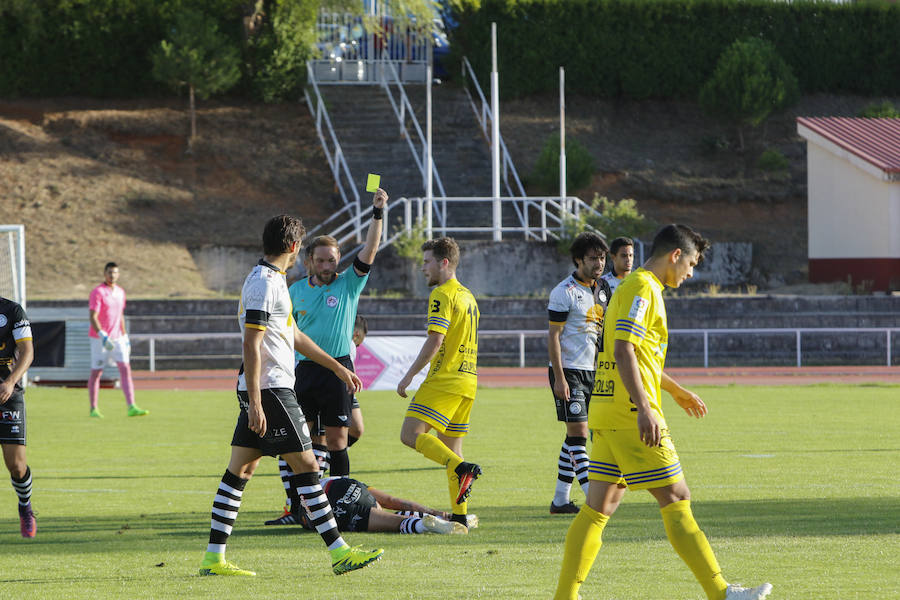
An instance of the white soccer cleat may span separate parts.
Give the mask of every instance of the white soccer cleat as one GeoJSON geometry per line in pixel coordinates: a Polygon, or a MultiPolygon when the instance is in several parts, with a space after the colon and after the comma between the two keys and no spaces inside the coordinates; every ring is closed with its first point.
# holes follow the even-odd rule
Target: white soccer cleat
{"type": "Polygon", "coordinates": [[[735,584],[729,584],[727,587],[725,600],[761,600],[767,597],[772,590],[772,584],[765,583],[761,585],[753,588],[745,588],[735,584]]]}
{"type": "Polygon", "coordinates": [[[467,514],[466,516],[467,524],[467,528],[471,530],[477,528],[479,524],[479,520],[477,515],[473,514],[467,514]]]}
{"type": "Polygon", "coordinates": [[[439,534],[467,534],[468,530],[464,524],[453,521],[446,521],[430,514],[425,514],[422,519],[423,525],[426,531],[439,534]]]}

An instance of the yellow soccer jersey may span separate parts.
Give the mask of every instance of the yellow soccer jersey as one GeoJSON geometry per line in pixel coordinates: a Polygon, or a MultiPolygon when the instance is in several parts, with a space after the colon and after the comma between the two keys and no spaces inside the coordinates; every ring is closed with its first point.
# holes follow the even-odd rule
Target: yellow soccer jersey
{"type": "Polygon", "coordinates": [[[435,331],[445,335],[443,342],[431,363],[424,385],[470,398],[474,398],[477,384],[477,329],[480,315],[476,301],[472,293],[454,278],[432,290],[428,304],[428,331],[435,331]]]}
{"type": "Polygon", "coordinates": [[[598,354],[595,378],[589,409],[589,427],[593,429],[620,429],[637,427],[636,408],[622,382],[614,356],[615,340],[624,340],[634,344],[641,379],[652,409],[661,421],[661,426],[666,427],[661,404],[661,378],[665,360],[668,338],[666,313],[662,295],[664,286],[653,273],[642,268],[638,268],[621,282],[611,299],[606,312],[603,334],[603,350],[598,354]]]}

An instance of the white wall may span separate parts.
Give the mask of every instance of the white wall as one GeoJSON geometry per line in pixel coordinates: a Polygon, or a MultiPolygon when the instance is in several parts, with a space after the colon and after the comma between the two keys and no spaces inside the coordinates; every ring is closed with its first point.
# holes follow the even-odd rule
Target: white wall
{"type": "Polygon", "coordinates": [[[900,258],[900,183],[881,180],[810,140],[808,146],[808,208],[809,258],[900,258]]]}

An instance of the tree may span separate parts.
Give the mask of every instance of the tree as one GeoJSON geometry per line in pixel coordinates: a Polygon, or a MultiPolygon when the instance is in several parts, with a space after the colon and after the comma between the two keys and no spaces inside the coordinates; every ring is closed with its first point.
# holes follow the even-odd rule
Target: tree
{"type": "Polygon", "coordinates": [[[700,93],[700,102],[708,112],[719,114],[733,122],[737,127],[740,149],[744,149],[743,127],[747,125],[756,127],[774,111],[788,106],[795,102],[799,93],[797,80],[790,68],[779,55],[773,44],[760,38],[749,38],[736,41],[722,53],[711,78],[704,85],[700,93]]]}
{"type": "Polygon", "coordinates": [[[185,86],[189,88],[189,105],[191,128],[188,151],[192,150],[197,133],[196,122],[195,95],[205,100],[212,94],[228,90],[236,84],[241,76],[239,50],[227,37],[219,32],[218,25],[213,17],[192,9],[184,9],[176,17],[167,39],[163,40],[151,56],[153,65],[152,74],[155,79],[177,90],[185,86]]]}

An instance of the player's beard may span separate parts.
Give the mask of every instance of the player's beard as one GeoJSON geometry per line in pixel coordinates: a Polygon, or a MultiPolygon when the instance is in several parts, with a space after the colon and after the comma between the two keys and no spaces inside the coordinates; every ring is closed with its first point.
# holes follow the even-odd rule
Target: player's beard
{"type": "Polygon", "coordinates": [[[337,274],[336,271],[332,271],[326,272],[316,272],[315,275],[316,279],[323,284],[327,285],[332,283],[335,279],[337,274]]]}

